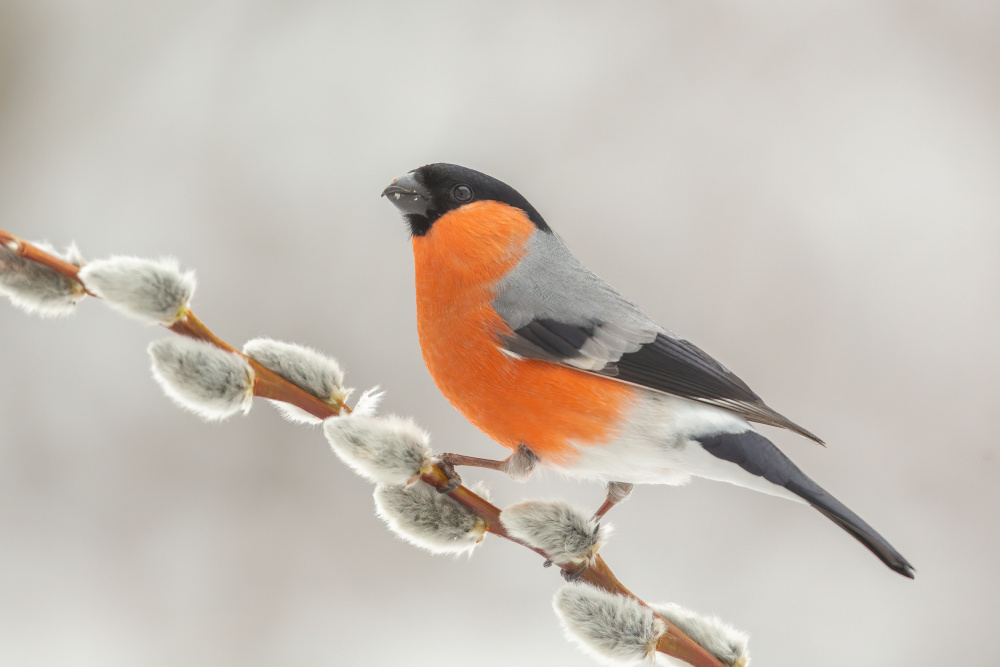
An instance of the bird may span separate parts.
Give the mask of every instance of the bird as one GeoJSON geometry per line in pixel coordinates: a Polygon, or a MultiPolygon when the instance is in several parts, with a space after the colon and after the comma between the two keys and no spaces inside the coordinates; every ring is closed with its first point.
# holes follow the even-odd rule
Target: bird
{"type": "Polygon", "coordinates": [[[512,452],[504,459],[493,460],[455,454],[441,455],[442,468],[458,483],[457,465],[491,468],[522,480],[540,465],[571,477],[603,482],[608,488],[596,520],[629,495],[634,484],[684,484],[694,477],[722,481],[810,505],[853,536],[895,572],[913,579],[914,568],[884,537],[805,474],[752,424],[763,424],[787,429],[823,445],[818,437],[772,409],[740,378],[697,346],[653,321],[636,305],[578,261],[535,208],[511,186],[479,171],[449,163],[432,163],[395,178],[381,193],[400,211],[409,229],[414,257],[418,338],[425,363],[440,392],[475,426],[512,452]]]}

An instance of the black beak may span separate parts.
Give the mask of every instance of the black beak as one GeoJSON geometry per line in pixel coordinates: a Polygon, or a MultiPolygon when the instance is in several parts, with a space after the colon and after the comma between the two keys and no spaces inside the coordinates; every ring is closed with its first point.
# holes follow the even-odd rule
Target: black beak
{"type": "Polygon", "coordinates": [[[396,179],[387,187],[383,190],[382,195],[388,198],[404,215],[411,214],[424,215],[431,205],[431,194],[417,179],[413,171],[396,179]]]}

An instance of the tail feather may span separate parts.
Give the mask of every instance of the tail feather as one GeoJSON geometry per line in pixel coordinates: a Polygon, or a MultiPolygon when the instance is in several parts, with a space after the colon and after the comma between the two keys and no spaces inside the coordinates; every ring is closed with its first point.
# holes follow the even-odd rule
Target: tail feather
{"type": "Polygon", "coordinates": [[[914,578],[914,570],[910,563],[877,532],[856,514],[835,498],[806,477],[807,484],[803,485],[793,482],[786,483],[786,488],[802,498],[864,545],[891,569],[908,578],[914,578]]]}
{"type": "Polygon", "coordinates": [[[814,482],[765,437],[753,430],[740,433],[723,433],[697,438],[703,447],[714,456],[736,464],[748,472],[761,477],[797,495],[822,513],[864,545],[891,569],[908,578],[914,578],[913,568],[906,559],[860,517],[814,482]]]}

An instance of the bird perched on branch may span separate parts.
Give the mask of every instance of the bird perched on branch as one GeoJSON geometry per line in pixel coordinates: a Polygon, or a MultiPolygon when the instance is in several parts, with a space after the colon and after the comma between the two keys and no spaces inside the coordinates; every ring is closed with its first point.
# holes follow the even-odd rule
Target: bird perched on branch
{"type": "Polygon", "coordinates": [[[596,515],[601,516],[630,493],[633,483],[681,484],[696,476],[727,482],[812,505],[862,543],[893,570],[912,579],[913,571],[908,561],[863,520],[810,479],[772,443],[753,428],[751,421],[785,428],[821,443],[818,437],[773,410],[737,376],[693,344],[655,323],[628,299],[581,264],[562,243],[536,209],[513,188],[485,174],[453,164],[426,164],[393,181],[382,193],[400,210],[410,228],[415,261],[418,332],[424,360],[439,389],[473,424],[514,453],[501,461],[449,454],[441,459],[458,484],[455,464],[487,467],[525,478],[538,463],[574,477],[599,480],[608,484],[607,498],[596,515]]]}

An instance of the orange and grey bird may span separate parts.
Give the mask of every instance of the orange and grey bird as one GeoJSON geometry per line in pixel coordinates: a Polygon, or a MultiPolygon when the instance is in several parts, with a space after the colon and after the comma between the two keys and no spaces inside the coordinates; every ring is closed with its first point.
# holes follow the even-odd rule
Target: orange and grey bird
{"type": "Polygon", "coordinates": [[[401,211],[411,231],[414,256],[419,340],[426,365],[440,390],[467,419],[513,453],[501,462],[446,454],[446,465],[478,465],[525,477],[538,463],[570,476],[607,482],[608,496],[598,515],[629,494],[633,483],[683,484],[693,476],[728,482],[813,506],[861,542],[893,570],[912,579],[914,570],[904,557],[862,519],[810,479],[773,444],[751,426],[753,422],[786,428],[821,443],[817,437],[770,408],[742,380],[699,348],[654,322],[627,298],[577,261],[533,206],[509,185],[484,174],[455,164],[428,164],[395,180],[382,193],[401,211]]]}

